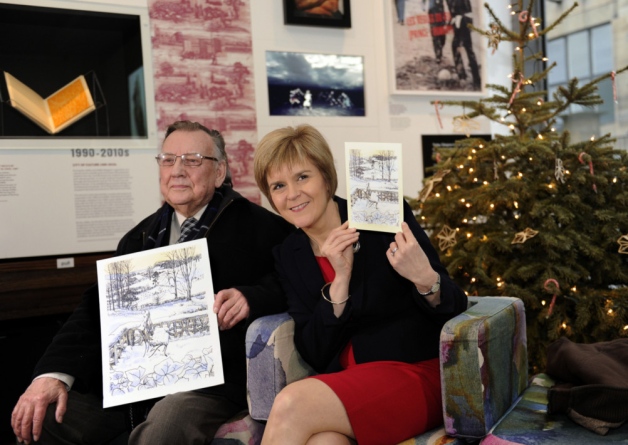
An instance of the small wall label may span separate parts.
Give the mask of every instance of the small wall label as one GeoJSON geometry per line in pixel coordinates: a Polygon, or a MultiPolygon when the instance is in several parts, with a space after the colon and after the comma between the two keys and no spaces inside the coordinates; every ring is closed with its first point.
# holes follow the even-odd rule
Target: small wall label
{"type": "Polygon", "coordinates": [[[74,266],[74,258],[61,258],[57,259],[57,267],[58,269],[65,268],[73,268],[74,266]]]}

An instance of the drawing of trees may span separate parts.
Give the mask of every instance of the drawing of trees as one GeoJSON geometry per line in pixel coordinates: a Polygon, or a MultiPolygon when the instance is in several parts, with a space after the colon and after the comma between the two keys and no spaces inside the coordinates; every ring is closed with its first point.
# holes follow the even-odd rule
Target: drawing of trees
{"type": "Polygon", "coordinates": [[[166,263],[167,269],[168,283],[172,286],[174,294],[175,299],[178,299],[179,292],[178,287],[178,279],[179,271],[177,265],[179,256],[177,250],[173,250],[166,253],[165,255],[167,259],[166,263]]]}
{"type": "Polygon", "coordinates": [[[396,160],[396,156],[394,151],[388,150],[384,150],[378,157],[380,161],[382,175],[382,179],[391,180],[392,174],[395,169],[396,160]]]}
{"type": "Polygon", "coordinates": [[[140,268],[137,264],[133,265],[131,260],[121,260],[112,262],[104,266],[106,274],[105,297],[108,311],[115,311],[121,309],[136,309],[136,305],[146,305],[148,296],[157,305],[169,300],[184,300],[191,301],[193,296],[193,283],[199,279],[198,272],[201,255],[194,247],[183,247],[163,253],[162,258],[140,268]]]}
{"type": "Polygon", "coordinates": [[[350,162],[349,166],[350,172],[350,176],[361,179],[363,175],[363,168],[361,165],[362,159],[360,150],[351,150],[350,155],[350,162]]]}
{"type": "Polygon", "coordinates": [[[154,280],[155,269],[155,265],[148,265],[145,271],[145,276],[147,280],[152,281],[154,280]]]}
{"type": "Polygon", "coordinates": [[[111,263],[107,265],[107,278],[108,276],[106,295],[108,310],[116,310],[128,306],[130,302],[134,301],[130,287],[132,283],[131,278],[131,268],[132,262],[129,260],[122,260],[111,263]]]}
{"type": "Polygon", "coordinates": [[[186,294],[187,301],[192,299],[192,285],[197,269],[197,264],[200,259],[200,255],[196,253],[196,249],[191,247],[187,247],[177,251],[178,255],[178,261],[181,277],[186,294]]]}
{"type": "Polygon", "coordinates": [[[197,269],[197,264],[200,259],[200,256],[193,247],[187,247],[168,252],[166,255],[167,259],[166,263],[169,283],[173,288],[175,300],[180,298],[180,292],[185,293],[181,297],[191,301],[192,295],[192,286],[197,269]]]}

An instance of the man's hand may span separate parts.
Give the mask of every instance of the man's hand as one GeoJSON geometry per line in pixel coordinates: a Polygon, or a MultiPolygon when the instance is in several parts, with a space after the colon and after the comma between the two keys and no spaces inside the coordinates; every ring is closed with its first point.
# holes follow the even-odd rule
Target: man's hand
{"type": "Polygon", "coordinates": [[[31,439],[38,442],[42,430],[42,426],[48,405],[57,402],[55,418],[58,423],[62,423],[63,417],[66,411],[68,394],[65,384],[59,380],[54,378],[44,377],[33,381],[18,401],[12,413],[11,424],[14,432],[19,442],[30,443],[31,439]]]}
{"type": "Polygon", "coordinates": [[[248,302],[243,294],[239,290],[232,288],[219,291],[216,295],[213,310],[217,314],[219,329],[222,330],[226,330],[231,328],[249,316],[250,308],[248,302]]]}

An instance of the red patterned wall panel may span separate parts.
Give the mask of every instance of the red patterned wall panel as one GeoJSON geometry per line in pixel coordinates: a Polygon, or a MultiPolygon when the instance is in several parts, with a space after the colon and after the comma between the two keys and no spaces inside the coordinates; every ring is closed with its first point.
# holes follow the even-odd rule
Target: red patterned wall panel
{"type": "Polygon", "coordinates": [[[225,140],[234,182],[234,188],[253,202],[260,203],[260,194],[255,184],[252,168],[254,145],[257,141],[250,11],[249,0],[149,0],[152,42],[156,110],[158,130],[162,135],[168,125],[177,120],[188,119],[221,131],[225,140]]]}

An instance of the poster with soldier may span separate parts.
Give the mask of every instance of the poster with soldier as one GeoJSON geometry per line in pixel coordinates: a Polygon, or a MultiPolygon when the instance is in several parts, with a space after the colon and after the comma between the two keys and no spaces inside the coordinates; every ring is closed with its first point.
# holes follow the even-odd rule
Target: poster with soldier
{"type": "Polygon", "coordinates": [[[155,398],[181,391],[186,391],[218,385],[224,383],[217,317],[213,312],[214,294],[206,239],[205,238],[97,261],[101,329],[104,408],[155,398]]]}
{"type": "Polygon", "coordinates": [[[386,0],[388,44],[390,58],[389,67],[392,94],[420,94],[479,95],[484,92],[484,83],[485,50],[483,37],[469,29],[470,24],[480,28],[483,10],[481,0],[386,0]]]}

